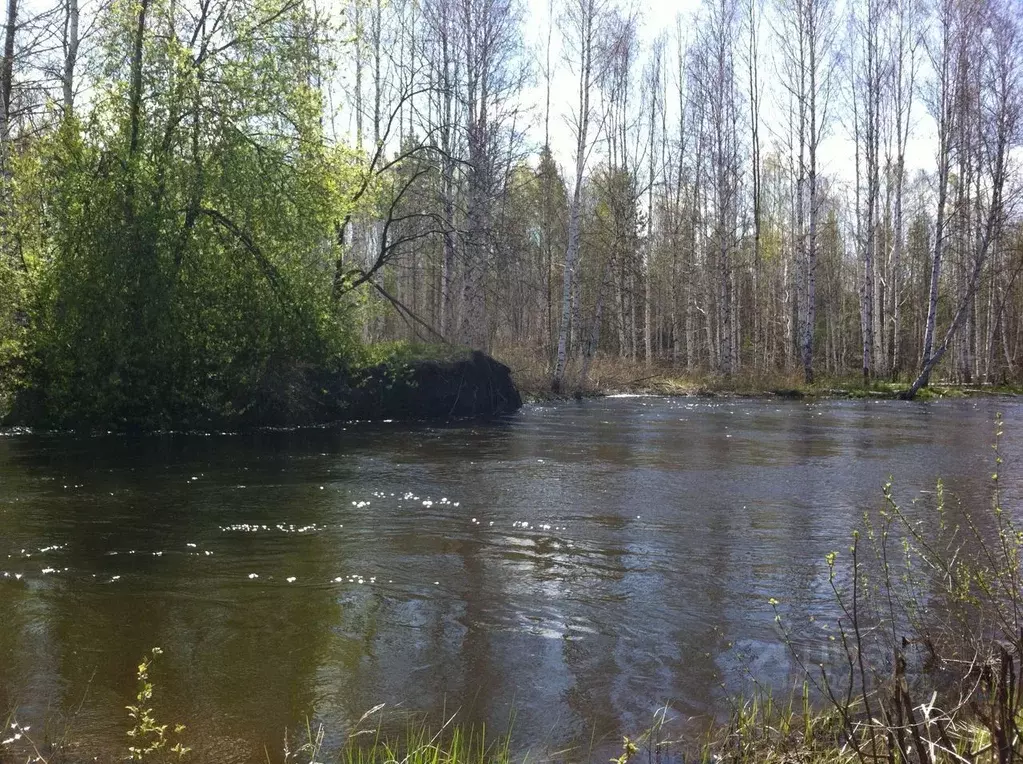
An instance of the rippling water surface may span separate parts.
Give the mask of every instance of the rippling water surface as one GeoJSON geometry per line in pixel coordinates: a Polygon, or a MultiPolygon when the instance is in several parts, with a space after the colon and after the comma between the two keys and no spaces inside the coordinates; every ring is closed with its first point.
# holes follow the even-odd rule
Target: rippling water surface
{"type": "Polygon", "coordinates": [[[648,398],[617,398],[527,408],[500,424],[448,427],[355,424],[335,429],[249,435],[114,437],[0,436],[0,717],[13,705],[25,723],[71,715],[76,738],[99,750],[124,745],[125,705],[132,700],[134,666],[151,646],[164,648],[154,670],[160,720],[185,722],[192,743],[227,760],[276,758],[285,731],[312,721],[340,733],[375,705],[434,716],[460,708],[463,719],[506,729],[514,708],[516,740],[553,746],[641,729],[665,701],[682,714],[713,713],[749,671],[783,688],[792,670],[775,628],[770,597],[779,599],[809,645],[831,612],[824,555],[848,544],[849,532],[864,511],[878,508],[882,483],[891,475],[903,500],[925,497],[939,476],[963,495],[986,497],[995,412],[1006,413],[1007,503],[1017,503],[1023,405],[1005,400],[924,403],[727,401],[648,398]]]}

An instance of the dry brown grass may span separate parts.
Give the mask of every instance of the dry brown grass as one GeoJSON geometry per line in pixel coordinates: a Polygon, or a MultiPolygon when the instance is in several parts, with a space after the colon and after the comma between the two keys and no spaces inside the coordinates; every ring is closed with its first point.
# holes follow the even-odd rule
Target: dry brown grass
{"type": "MultiPolygon", "coordinates": [[[[645,393],[669,395],[692,395],[723,394],[754,395],[783,390],[803,389],[799,375],[780,372],[768,375],[743,372],[728,377],[704,373],[687,373],[684,368],[676,367],[669,362],[656,362],[648,366],[643,361],[598,354],[592,362],[586,387],[580,390],[581,361],[577,356],[570,359],[566,371],[564,389],[570,394],[580,391],[584,394],[645,393]]],[[[513,378],[520,391],[528,397],[550,398],[553,367],[551,355],[543,348],[518,345],[496,347],[492,355],[512,369],[513,378]]]]}

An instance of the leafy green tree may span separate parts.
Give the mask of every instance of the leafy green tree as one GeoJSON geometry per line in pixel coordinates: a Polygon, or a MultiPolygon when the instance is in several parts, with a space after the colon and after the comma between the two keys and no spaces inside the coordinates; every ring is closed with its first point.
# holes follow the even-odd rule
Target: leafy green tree
{"type": "Polygon", "coordinates": [[[331,268],[337,256],[334,223],[343,214],[358,163],[342,149],[327,148],[320,123],[322,106],[315,80],[318,34],[302,2],[198,3],[194,7],[165,0],[114,3],[104,20],[106,37],[105,76],[93,109],[81,122],[71,115],[20,158],[15,174],[19,232],[32,285],[29,296],[31,381],[46,419],[59,424],[113,423],[150,425],[238,417],[293,383],[296,370],[342,357],[350,338],[342,307],[330,302],[331,268]]]}

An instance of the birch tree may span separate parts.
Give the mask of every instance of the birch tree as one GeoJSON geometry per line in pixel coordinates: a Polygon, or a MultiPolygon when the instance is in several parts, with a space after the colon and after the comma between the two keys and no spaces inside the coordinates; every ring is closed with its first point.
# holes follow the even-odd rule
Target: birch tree
{"type": "MultiPolygon", "coordinates": [[[[948,350],[972,304],[988,257],[1005,227],[1005,186],[1012,150],[1020,143],[1021,95],[1023,64],[1020,47],[1020,19],[1012,4],[990,0],[968,8],[946,0],[939,10],[939,31],[932,56],[937,79],[933,87],[932,107],[938,126],[938,205],[925,340],[920,372],[905,395],[910,399],[928,383],[934,368],[948,350]],[[955,303],[954,312],[940,344],[934,344],[937,329],[938,285],[945,246],[944,230],[948,223],[946,208],[951,164],[955,155],[961,164],[974,161],[978,176],[985,179],[976,186],[974,230],[968,232],[969,270],[955,303]],[[979,107],[970,113],[973,93],[979,107]]],[[[955,214],[964,212],[961,204],[955,214]]]]}
{"type": "Polygon", "coordinates": [[[881,123],[883,88],[886,83],[880,40],[885,17],[882,6],[889,0],[868,0],[853,9],[853,43],[859,55],[853,59],[852,84],[855,91],[853,97],[857,108],[854,114],[854,138],[857,148],[857,162],[862,154],[864,161],[863,169],[857,168],[857,179],[865,175],[865,190],[862,195],[857,188],[857,199],[862,201],[857,210],[859,238],[858,246],[861,253],[860,319],[862,338],[862,374],[865,381],[872,376],[876,352],[875,345],[876,314],[875,307],[876,279],[876,251],[879,234],[881,123]]]}
{"type": "Polygon", "coordinates": [[[819,166],[820,146],[828,131],[832,78],[834,67],[833,53],[834,35],[834,5],[832,0],[784,0],[779,9],[784,83],[795,103],[796,159],[795,235],[799,257],[799,273],[801,289],[799,311],[799,347],[805,382],[814,382],[814,344],[817,325],[816,316],[817,238],[821,213],[819,166]]]}
{"type": "Polygon", "coordinates": [[[600,43],[605,32],[608,7],[605,0],[566,0],[562,17],[563,43],[577,82],[575,109],[570,119],[570,126],[574,139],[574,183],[570,201],[567,240],[563,268],[563,284],[558,339],[551,389],[556,393],[561,391],[566,371],[572,315],[572,301],[580,250],[580,231],[583,196],[583,183],[588,162],[595,138],[602,128],[601,115],[597,113],[592,91],[603,72],[604,62],[601,55],[600,43]]]}
{"type": "Polygon", "coordinates": [[[512,0],[460,0],[459,17],[465,78],[466,137],[468,169],[467,182],[467,225],[464,240],[465,275],[459,336],[464,344],[477,348],[486,348],[484,288],[492,250],[491,235],[493,207],[496,196],[502,189],[501,175],[506,175],[517,138],[515,125],[516,99],[524,81],[519,9],[512,0]],[[505,146],[509,146],[509,154],[498,156],[505,146]]]}

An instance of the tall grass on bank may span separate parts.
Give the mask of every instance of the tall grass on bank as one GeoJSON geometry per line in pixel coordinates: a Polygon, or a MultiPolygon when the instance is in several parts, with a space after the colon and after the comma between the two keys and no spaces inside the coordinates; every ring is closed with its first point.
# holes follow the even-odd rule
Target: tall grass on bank
{"type": "Polygon", "coordinates": [[[712,764],[723,762],[760,762],[764,764],[781,764],[790,762],[845,763],[850,759],[842,747],[842,731],[835,714],[826,709],[814,706],[811,697],[811,684],[804,681],[786,697],[778,698],[773,692],[758,685],[746,696],[732,699],[730,715],[724,723],[711,725],[701,737],[676,742],[674,748],[681,760],[712,764]]]}
{"type": "MultiPolygon", "coordinates": [[[[585,386],[579,387],[580,362],[576,357],[568,360],[564,390],[568,393],[653,393],[672,395],[691,395],[713,392],[726,392],[754,394],[779,389],[788,390],[801,388],[800,375],[779,373],[769,375],[741,373],[727,378],[711,374],[689,374],[672,364],[659,361],[647,366],[643,361],[598,354],[592,360],[585,386]]],[[[493,356],[511,369],[514,383],[526,397],[543,398],[551,396],[552,370],[550,359],[536,348],[517,346],[507,346],[494,349],[493,356]]]]}
{"type": "MultiPolygon", "coordinates": [[[[808,396],[862,398],[897,398],[908,389],[912,380],[909,376],[893,380],[873,379],[865,382],[861,376],[830,376],[822,373],[814,384],[806,385],[801,371],[742,369],[728,376],[705,372],[690,372],[683,366],[660,358],[648,365],[641,359],[631,359],[597,353],[593,358],[585,385],[580,385],[581,362],[575,356],[568,361],[564,391],[569,394],[643,393],[665,395],[725,395],[754,396],[777,394],[787,397],[808,396]]],[[[559,397],[552,394],[552,360],[542,348],[519,345],[504,345],[493,349],[493,356],[511,369],[514,382],[525,397],[540,400],[559,397]]],[[[967,385],[935,383],[917,393],[916,400],[965,396],[973,394],[1023,394],[1023,388],[1017,386],[986,384],[967,385]]]]}
{"type": "MultiPolygon", "coordinates": [[[[510,739],[507,735],[499,736],[489,734],[485,726],[479,728],[465,727],[455,724],[445,724],[435,731],[423,724],[410,724],[403,737],[386,737],[378,729],[349,735],[343,747],[327,760],[345,764],[511,764],[510,739]]],[[[323,760],[323,744],[324,732],[322,728],[307,731],[308,742],[294,751],[285,750],[285,761],[297,764],[309,764],[323,760]]]]}

